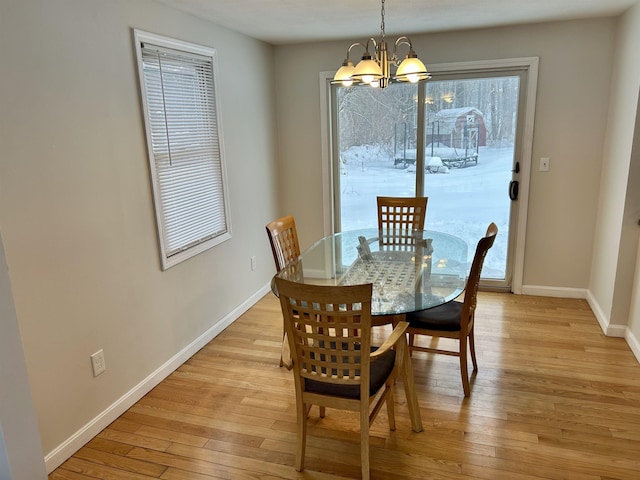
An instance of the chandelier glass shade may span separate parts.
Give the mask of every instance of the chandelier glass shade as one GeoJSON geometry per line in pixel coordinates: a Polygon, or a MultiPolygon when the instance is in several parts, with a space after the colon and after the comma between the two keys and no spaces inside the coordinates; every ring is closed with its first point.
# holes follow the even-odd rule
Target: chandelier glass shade
{"type": "Polygon", "coordinates": [[[427,68],[414,51],[411,41],[407,36],[400,36],[393,44],[393,52],[389,53],[385,32],[385,0],[381,0],[382,5],[381,12],[381,34],[379,42],[372,38],[368,39],[364,44],[359,42],[353,43],[347,50],[347,55],[341,66],[335,74],[332,83],[342,84],[343,86],[362,85],[384,88],[392,82],[408,82],[415,83],[430,78],[427,68]],[[351,50],[358,46],[365,49],[360,61],[355,66],[350,58],[351,50]],[[408,46],[408,52],[401,62],[398,54],[398,48],[408,46]],[[392,66],[396,68],[395,73],[391,73],[392,66]],[[368,49],[373,48],[373,56],[368,49]]]}

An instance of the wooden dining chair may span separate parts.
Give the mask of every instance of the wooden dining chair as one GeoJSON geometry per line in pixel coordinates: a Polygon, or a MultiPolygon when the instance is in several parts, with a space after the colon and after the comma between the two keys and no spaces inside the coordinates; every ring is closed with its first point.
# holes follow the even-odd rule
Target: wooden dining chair
{"type": "Polygon", "coordinates": [[[381,246],[397,247],[401,248],[414,245],[415,239],[410,233],[415,230],[423,230],[425,221],[426,212],[428,197],[391,197],[377,196],[378,228],[380,232],[379,241],[381,246]]]}
{"type": "Polygon", "coordinates": [[[300,255],[300,249],[295,221],[293,216],[287,215],[271,222],[266,225],[266,229],[272,251],[277,272],[281,271],[286,265],[297,259],[300,255]]]}
{"type": "MultiPolygon", "coordinates": [[[[416,245],[416,237],[412,235],[414,230],[423,230],[425,221],[428,197],[399,197],[377,196],[378,229],[378,239],[380,250],[413,250],[416,245]]],[[[406,320],[404,314],[380,316],[376,323],[395,323],[406,320]]]]}
{"type": "Polygon", "coordinates": [[[463,302],[453,301],[434,308],[406,314],[406,320],[409,324],[408,332],[409,336],[409,348],[410,354],[414,351],[419,351],[457,356],[460,358],[460,370],[465,398],[470,396],[470,388],[467,364],[467,344],[469,345],[474,371],[478,370],[475,350],[474,331],[474,324],[478,287],[485,256],[494,243],[498,230],[496,223],[491,223],[487,229],[485,236],[478,241],[476,249],[465,290],[463,302]],[[444,337],[458,340],[458,350],[445,350],[440,348],[420,346],[416,344],[416,338],[419,334],[434,337],[444,337]]]}
{"type": "MultiPolygon", "coordinates": [[[[276,272],[279,272],[291,263],[298,259],[300,255],[300,249],[295,221],[293,215],[288,215],[270,222],[266,225],[266,229],[275,263],[276,272]]],[[[280,361],[280,367],[285,366],[290,369],[288,345],[286,341],[286,333],[283,327],[283,338],[280,361]]]]}
{"type": "Polygon", "coordinates": [[[395,430],[394,401],[394,384],[403,367],[402,363],[407,356],[405,331],[408,325],[404,322],[399,323],[379,348],[371,347],[371,310],[372,284],[345,286],[329,286],[307,285],[276,278],[276,282],[292,357],[296,397],[297,424],[296,471],[303,471],[304,465],[308,417],[312,405],[320,405],[320,416],[324,417],[325,407],[358,412],[360,420],[361,467],[363,479],[370,479],[369,452],[369,428],[385,402],[390,430],[395,430]]]}

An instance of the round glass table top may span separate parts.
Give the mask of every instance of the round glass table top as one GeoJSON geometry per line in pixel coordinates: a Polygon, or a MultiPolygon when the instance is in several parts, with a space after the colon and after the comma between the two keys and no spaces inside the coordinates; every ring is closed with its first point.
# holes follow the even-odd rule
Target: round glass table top
{"type": "MultiPolygon", "coordinates": [[[[453,300],[463,292],[468,271],[466,241],[445,233],[428,230],[416,231],[380,231],[376,228],[341,232],[322,238],[301,254],[298,261],[291,263],[275,276],[304,284],[327,285],[350,285],[368,283],[373,283],[372,315],[396,315],[431,308],[453,300]]],[[[276,295],[275,282],[271,284],[276,295]]]]}

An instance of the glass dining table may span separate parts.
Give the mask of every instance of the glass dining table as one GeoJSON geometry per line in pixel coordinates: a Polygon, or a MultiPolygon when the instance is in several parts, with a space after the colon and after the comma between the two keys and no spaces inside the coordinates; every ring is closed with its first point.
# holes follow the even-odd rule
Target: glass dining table
{"type": "MultiPolygon", "coordinates": [[[[380,231],[376,229],[363,229],[336,233],[319,240],[301,254],[299,258],[276,275],[281,278],[305,284],[324,285],[350,285],[368,283],[373,283],[372,306],[372,316],[381,318],[379,322],[384,323],[393,316],[431,308],[451,301],[463,292],[468,268],[466,242],[460,238],[441,232],[429,230],[397,231],[380,231]]],[[[271,287],[276,295],[275,282],[271,287]]]]}
{"type": "MultiPolygon", "coordinates": [[[[299,258],[277,273],[271,285],[274,294],[278,295],[275,283],[276,277],[304,284],[321,285],[348,285],[372,283],[372,325],[378,326],[403,320],[406,313],[432,308],[451,301],[464,291],[467,272],[467,245],[465,241],[455,236],[433,230],[391,231],[372,229],[363,229],[336,233],[319,240],[301,254],[299,258]]],[[[418,432],[423,430],[415,389],[411,361],[404,361],[402,376],[413,430],[418,432]]],[[[406,342],[402,349],[404,357],[409,360],[406,342]]]]}

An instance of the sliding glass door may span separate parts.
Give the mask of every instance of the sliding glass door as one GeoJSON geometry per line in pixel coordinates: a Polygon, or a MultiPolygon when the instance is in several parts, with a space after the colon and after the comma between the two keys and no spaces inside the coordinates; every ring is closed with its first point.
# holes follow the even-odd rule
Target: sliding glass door
{"type": "Polygon", "coordinates": [[[527,68],[436,73],[431,80],[421,84],[393,84],[384,90],[361,87],[332,86],[333,219],[336,232],[376,225],[376,196],[408,196],[423,195],[429,197],[425,228],[447,232],[463,238],[469,245],[469,264],[477,242],[491,222],[498,224],[499,234],[485,262],[482,281],[484,286],[508,289],[511,285],[514,245],[518,227],[517,216],[523,133],[524,90],[527,78],[527,68]]]}

